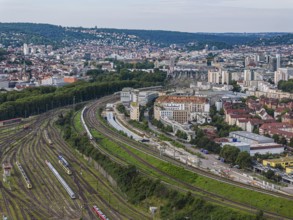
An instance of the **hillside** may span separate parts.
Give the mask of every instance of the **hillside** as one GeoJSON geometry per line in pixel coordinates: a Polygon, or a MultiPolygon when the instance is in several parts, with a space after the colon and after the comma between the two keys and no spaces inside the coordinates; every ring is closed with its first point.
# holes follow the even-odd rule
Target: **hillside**
{"type": "Polygon", "coordinates": [[[149,42],[161,45],[162,46],[168,46],[171,44],[186,45],[192,43],[192,49],[202,49],[205,44],[216,46],[220,49],[226,48],[230,48],[234,45],[241,45],[245,44],[254,45],[271,45],[280,42],[285,44],[293,40],[293,34],[275,33],[253,33],[249,34],[245,33],[191,33],[171,31],[149,30],[138,30],[116,29],[95,28],[69,27],[65,27],[47,24],[21,23],[0,23],[0,44],[7,45],[19,46],[24,43],[43,44],[50,44],[56,47],[67,45],[88,40],[97,40],[103,38],[115,39],[116,34],[123,36],[136,36],[136,40],[143,42],[149,42]]]}

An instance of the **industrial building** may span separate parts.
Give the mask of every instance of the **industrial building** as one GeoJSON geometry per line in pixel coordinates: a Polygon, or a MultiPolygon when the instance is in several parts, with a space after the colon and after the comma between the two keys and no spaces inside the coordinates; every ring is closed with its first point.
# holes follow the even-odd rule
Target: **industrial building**
{"type": "Polygon", "coordinates": [[[243,131],[237,131],[233,132],[230,132],[230,136],[231,140],[230,142],[225,142],[221,143],[222,146],[226,145],[230,145],[235,147],[239,149],[240,151],[244,151],[248,152],[251,156],[253,156],[258,153],[263,155],[268,153],[273,154],[280,154],[284,152],[284,147],[280,144],[274,143],[274,140],[271,138],[249,132],[243,131]]]}
{"type": "Polygon", "coordinates": [[[133,88],[123,88],[120,94],[120,100],[123,105],[128,106],[129,106],[132,101],[132,94],[133,88]]]}
{"type": "Polygon", "coordinates": [[[157,98],[159,94],[157,93],[159,92],[151,91],[139,91],[139,90],[127,87],[128,88],[123,88],[121,92],[120,93],[120,100],[123,105],[127,107],[129,107],[132,101],[133,102],[137,102],[139,105],[144,106],[145,106],[150,102],[157,98]]]}
{"type": "Polygon", "coordinates": [[[266,143],[262,144],[254,144],[250,145],[250,155],[253,156],[257,153],[263,155],[268,153],[273,154],[280,154],[284,152],[284,148],[281,144],[273,143],[266,143]]]}
{"type": "Polygon", "coordinates": [[[274,140],[271,138],[266,137],[264,136],[249,132],[245,131],[236,131],[234,132],[230,132],[229,136],[232,138],[236,139],[237,142],[243,142],[251,144],[259,144],[270,143],[274,143],[274,140]]]}
{"type": "Polygon", "coordinates": [[[280,165],[284,168],[291,167],[293,167],[293,158],[292,156],[290,157],[284,157],[276,159],[273,159],[263,160],[263,165],[266,166],[275,167],[279,165],[280,165]]]}

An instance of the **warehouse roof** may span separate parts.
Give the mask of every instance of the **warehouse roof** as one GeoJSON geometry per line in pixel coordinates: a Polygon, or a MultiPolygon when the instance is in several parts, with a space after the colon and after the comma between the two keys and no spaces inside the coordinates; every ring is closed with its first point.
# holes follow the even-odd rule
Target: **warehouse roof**
{"type": "Polygon", "coordinates": [[[260,143],[268,143],[273,142],[275,141],[271,138],[260,135],[253,133],[245,131],[233,131],[235,132],[230,132],[230,136],[237,135],[242,137],[248,139],[256,141],[260,143]]]}

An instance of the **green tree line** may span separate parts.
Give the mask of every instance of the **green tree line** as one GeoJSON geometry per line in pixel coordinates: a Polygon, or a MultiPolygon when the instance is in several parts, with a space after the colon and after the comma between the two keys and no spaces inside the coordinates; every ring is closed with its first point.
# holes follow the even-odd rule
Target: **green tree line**
{"type": "Polygon", "coordinates": [[[0,94],[0,120],[4,120],[17,117],[27,117],[31,115],[40,114],[52,109],[98,98],[119,91],[125,87],[145,87],[150,86],[163,85],[166,77],[166,74],[160,71],[157,71],[153,73],[139,72],[131,72],[124,69],[118,72],[110,73],[102,72],[98,70],[90,70],[87,74],[93,77],[91,82],[80,81],[60,88],[49,86],[44,86],[33,88],[27,88],[22,91],[14,91],[0,94]]]}
{"type": "Polygon", "coordinates": [[[142,86],[143,84],[139,82],[133,81],[121,81],[119,82],[103,82],[101,83],[97,82],[93,83],[81,82],[60,88],[57,89],[52,87],[45,87],[25,89],[24,91],[20,92],[15,92],[11,93],[1,94],[0,99],[0,120],[5,120],[10,118],[23,117],[28,117],[28,116],[42,113],[52,109],[94,99],[119,91],[125,87],[131,87],[142,86]]]}

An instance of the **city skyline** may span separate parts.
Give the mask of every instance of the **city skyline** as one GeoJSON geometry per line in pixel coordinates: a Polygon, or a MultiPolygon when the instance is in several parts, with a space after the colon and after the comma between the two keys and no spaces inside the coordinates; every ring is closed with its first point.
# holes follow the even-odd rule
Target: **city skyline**
{"type": "Polygon", "coordinates": [[[29,0],[25,2],[18,0],[0,0],[1,5],[0,12],[0,22],[22,22],[45,23],[67,26],[99,27],[104,28],[141,29],[182,31],[187,32],[293,32],[289,21],[293,19],[293,2],[289,0],[260,0],[256,2],[252,0],[208,0],[203,2],[196,0],[151,0],[147,1],[137,0],[127,0],[122,2],[117,0],[103,1],[86,0],[81,2],[76,0],[71,1],[65,0],[58,1],[54,0],[47,2],[33,0],[29,0]]]}

